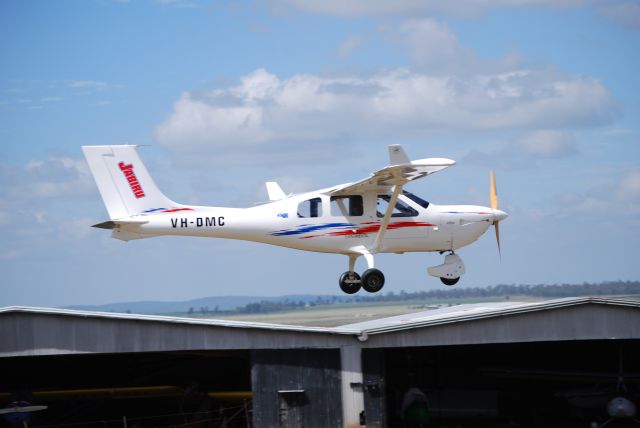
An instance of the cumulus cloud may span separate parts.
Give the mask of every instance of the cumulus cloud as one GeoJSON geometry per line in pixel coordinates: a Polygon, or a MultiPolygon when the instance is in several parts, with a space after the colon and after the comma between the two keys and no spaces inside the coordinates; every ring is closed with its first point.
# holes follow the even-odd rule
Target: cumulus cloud
{"type": "MultiPolygon", "coordinates": [[[[581,128],[608,123],[616,114],[616,104],[607,90],[597,79],[562,74],[552,70],[520,70],[511,72],[463,77],[436,75],[401,68],[366,76],[331,77],[309,74],[299,74],[283,80],[261,68],[243,77],[238,84],[203,94],[185,92],[175,104],[171,115],[155,129],[155,136],[162,145],[171,149],[208,150],[232,146],[259,146],[274,142],[304,142],[350,138],[425,137],[436,131],[477,131],[521,128],[532,129],[581,128]]],[[[561,143],[548,141],[546,150],[554,150],[561,143]]],[[[532,143],[524,146],[532,150],[532,143]]],[[[546,134],[548,140],[553,134],[546,134]]]]}
{"type": "MultiPolygon", "coordinates": [[[[262,68],[241,77],[239,81],[206,93],[183,92],[167,118],[155,128],[154,134],[157,141],[171,150],[200,155],[215,153],[218,163],[226,163],[248,148],[263,163],[271,156],[281,162],[285,156],[294,161],[314,155],[321,158],[342,143],[356,141],[429,139],[435,135],[498,131],[536,132],[513,144],[528,158],[549,158],[567,156],[574,151],[570,130],[609,124],[618,114],[618,106],[609,92],[597,78],[567,74],[550,67],[532,67],[514,55],[489,60],[480,58],[471,50],[462,45],[448,25],[431,19],[411,19],[400,24],[396,31],[412,60],[410,66],[378,71],[368,75],[344,75],[296,74],[284,79],[262,68]]],[[[342,43],[344,55],[360,43],[355,35],[342,43]]]]}
{"type": "Polygon", "coordinates": [[[414,64],[428,70],[432,73],[459,71],[471,66],[475,71],[478,60],[471,50],[465,48],[459,43],[457,38],[447,25],[432,19],[423,19],[417,20],[413,19],[402,24],[400,30],[409,46],[412,59],[414,64]]]}
{"type": "Polygon", "coordinates": [[[445,23],[430,18],[408,19],[400,25],[398,33],[403,43],[409,52],[412,61],[411,65],[414,69],[422,71],[431,75],[437,75],[441,74],[466,76],[473,75],[489,75],[515,71],[526,68],[521,58],[515,52],[498,59],[485,60],[479,57],[470,49],[462,45],[455,34],[445,23]]]}

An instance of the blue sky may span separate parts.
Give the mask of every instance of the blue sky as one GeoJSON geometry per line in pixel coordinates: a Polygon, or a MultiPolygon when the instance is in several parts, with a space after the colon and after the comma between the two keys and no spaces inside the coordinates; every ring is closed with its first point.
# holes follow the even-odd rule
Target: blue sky
{"type": "MultiPolygon", "coordinates": [[[[500,262],[491,233],[460,252],[468,269],[459,288],[507,283],[552,283],[640,279],[636,244],[640,234],[640,2],[628,0],[499,0],[443,2],[427,0],[306,2],[294,0],[216,2],[192,0],[140,0],[0,1],[0,268],[2,273],[0,305],[55,306],[137,300],[182,300],[213,295],[274,295],[298,293],[339,293],[337,277],[347,266],[345,257],[301,252],[243,242],[188,238],[159,238],[123,243],[89,225],[105,220],[107,215],[79,148],[88,144],[142,144],[141,155],[164,192],[178,202],[243,207],[265,199],[264,180],[279,180],[287,192],[299,192],[360,179],[387,163],[387,144],[402,143],[412,157],[451,157],[459,164],[411,186],[410,190],[435,203],[488,204],[488,168],[496,169],[501,205],[511,216],[501,225],[503,254],[500,262]]],[[[380,255],[376,263],[387,275],[386,291],[430,289],[443,286],[425,270],[442,259],[436,254],[380,255]]]]}

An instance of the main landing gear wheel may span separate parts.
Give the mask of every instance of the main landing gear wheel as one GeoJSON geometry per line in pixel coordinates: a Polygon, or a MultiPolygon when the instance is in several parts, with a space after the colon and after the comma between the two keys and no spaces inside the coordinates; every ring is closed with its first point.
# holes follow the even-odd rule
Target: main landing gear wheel
{"type": "Polygon", "coordinates": [[[373,268],[365,270],[362,276],[362,287],[366,291],[370,293],[375,293],[379,291],[383,288],[385,282],[385,278],[383,274],[380,270],[373,268]]]}
{"type": "Polygon", "coordinates": [[[452,278],[440,277],[441,282],[446,285],[449,286],[455,285],[455,284],[459,281],[460,277],[452,278]]]}
{"type": "Polygon", "coordinates": [[[347,294],[353,294],[359,291],[361,287],[362,283],[360,275],[355,272],[348,271],[343,273],[340,277],[339,282],[340,287],[343,292],[347,294]]]}

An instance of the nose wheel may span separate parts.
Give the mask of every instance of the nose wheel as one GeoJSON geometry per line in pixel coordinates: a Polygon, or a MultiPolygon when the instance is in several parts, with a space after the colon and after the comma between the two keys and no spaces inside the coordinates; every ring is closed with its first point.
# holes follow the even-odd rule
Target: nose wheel
{"type": "Polygon", "coordinates": [[[451,278],[441,277],[440,278],[441,282],[446,285],[449,286],[455,285],[458,281],[459,281],[460,277],[451,278]]]}

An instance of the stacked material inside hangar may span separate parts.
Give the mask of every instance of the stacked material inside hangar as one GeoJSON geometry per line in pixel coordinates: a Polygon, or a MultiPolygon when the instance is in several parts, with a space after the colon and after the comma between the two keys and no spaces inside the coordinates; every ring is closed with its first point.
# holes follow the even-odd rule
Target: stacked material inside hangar
{"type": "Polygon", "coordinates": [[[602,298],[574,298],[532,303],[508,302],[457,306],[331,328],[285,326],[269,324],[15,307],[0,309],[0,404],[6,405],[17,400],[49,407],[31,416],[31,426],[96,426],[291,427],[422,426],[587,427],[610,420],[612,400],[621,399],[624,405],[607,427],[636,426],[630,413],[640,397],[640,301],[602,298]]]}

